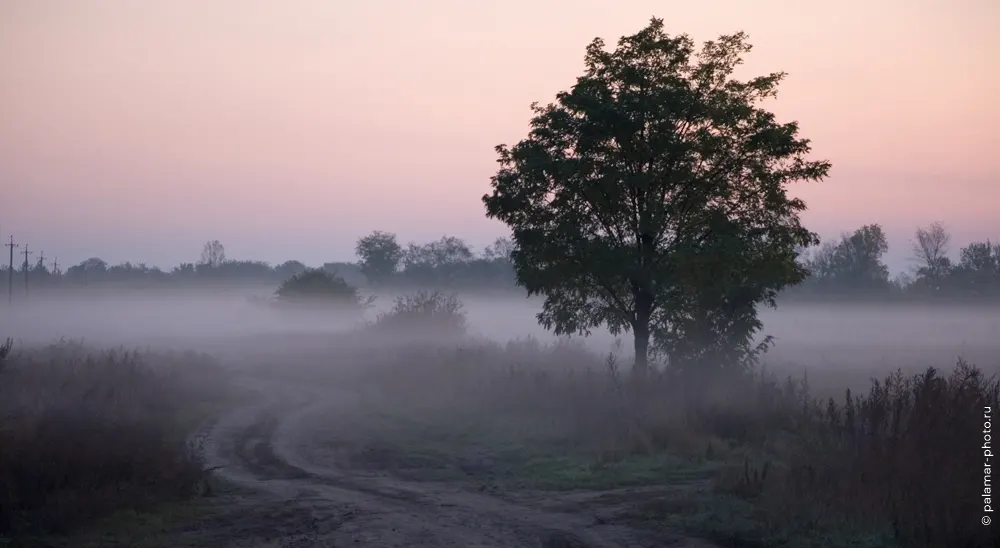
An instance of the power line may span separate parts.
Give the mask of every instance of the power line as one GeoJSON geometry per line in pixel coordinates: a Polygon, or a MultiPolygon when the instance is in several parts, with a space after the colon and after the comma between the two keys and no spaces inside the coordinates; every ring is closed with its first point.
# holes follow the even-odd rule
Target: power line
{"type": "Polygon", "coordinates": [[[3,244],[10,249],[9,254],[8,283],[8,304],[12,304],[13,278],[13,264],[14,250],[16,247],[20,247],[20,244],[15,244],[13,236],[11,234],[9,243],[3,244]]]}

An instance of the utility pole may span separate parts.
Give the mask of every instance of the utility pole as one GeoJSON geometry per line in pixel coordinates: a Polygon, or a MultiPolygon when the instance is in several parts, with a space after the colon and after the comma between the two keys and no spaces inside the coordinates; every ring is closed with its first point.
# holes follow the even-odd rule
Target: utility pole
{"type": "Polygon", "coordinates": [[[52,272],[57,275],[59,274],[58,265],[58,258],[56,257],[53,261],[53,268],[52,272]]]}
{"type": "Polygon", "coordinates": [[[36,264],[36,269],[40,270],[44,268],[45,264],[44,260],[45,258],[44,251],[40,251],[40,252],[37,265],[36,264]]]}
{"type": "Polygon", "coordinates": [[[11,234],[9,243],[4,245],[10,249],[9,256],[8,279],[8,304],[12,304],[13,273],[13,263],[14,249],[21,246],[15,243],[12,235],[11,234]]]}
{"type": "Polygon", "coordinates": [[[26,243],[22,252],[24,256],[24,262],[23,267],[24,273],[25,289],[25,293],[28,294],[29,268],[29,263],[28,258],[33,252],[29,251],[28,245],[26,243]]]}

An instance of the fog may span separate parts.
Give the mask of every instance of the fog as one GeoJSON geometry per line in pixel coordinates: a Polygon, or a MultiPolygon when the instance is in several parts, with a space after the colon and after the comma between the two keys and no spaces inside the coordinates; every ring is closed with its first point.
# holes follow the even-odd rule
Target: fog
{"type": "MultiPolygon", "coordinates": [[[[792,383],[776,385],[735,376],[706,385],[679,383],[669,376],[650,376],[642,387],[656,398],[624,396],[620,377],[600,355],[571,346],[512,345],[508,347],[470,343],[420,306],[406,309],[355,333],[345,333],[393,306],[394,294],[379,294],[365,318],[333,311],[284,307],[260,299],[273,289],[39,292],[0,309],[0,337],[13,336],[25,350],[0,385],[0,414],[31,411],[31,420],[10,421],[17,462],[0,468],[31,478],[30,485],[59,485],[68,474],[121,469],[143,481],[136,489],[148,497],[149,485],[171,485],[179,477],[202,478],[206,468],[239,493],[216,498],[194,526],[184,525],[184,540],[162,545],[218,546],[220,541],[249,546],[273,546],[276,538],[310,539],[317,546],[360,544],[384,548],[413,546],[412,538],[429,539],[424,546],[635,546],[640,532],[601,504],[694,516],[734,511],[730,480],[739,483],[752,465],[748,454],[777,454],[775,462],[833,470],[870,509],[919,481],[934,499],[971,507],[979,445],[963,443],[984,427],[981,419],[962,421],[997,403],[988,388],[923,390],[920,401],[906,389],[858,411],[867,434],[849,446],[837,412],[816,414],[808,402],[845,401],[845,392],[872,394],[872,381],[898,368],[910,375],[931,366],[948,371],[960,355],[990,374],[1000,371],[1000,313],[982,308],[795,304],[763,311],[764,333],[777,339],[765,362],[783,377],[805,372],[810,400],[802,399],[792,383]],[[29,345],[80,338],[90,347],[149,349],[132,359],[66,344],[32,351],[29,345]],[[183,444],[149,443],[155,437],[166,416],[188,435],[183,444]],[[553,532],[585,530],[601,533],[601,543],[550,542],[553,532]],[[896,485],[865,481],[865,466],[898,469],[896,485]],[[615,517],[611,527],[594,528],[597,512],[615,517]],[[159,351],[200,350],[218,359],[159,351]],[[896,411],[924,409],[928,397],[935,413],[896,411]],[[336,523],[321,531],[303,523],[336,523]],[[127,429],[144,423],[153,435],[127,429]],[[519,486],[536,486],[528,499],[519,486]]],[[[501,342],[533,337],[544,343],[555,339],[534,321],[541,301],[516,294],[459,293],[471,335],[501,342]]],[[[774,490],[754,492],[753,514],[817,503],[799,493],[815,492],[789,474],[776,480],[774,490]]],[[[593,352],[608,353],[616,339],[600,329],[582,341],[593,352]]],[[[625,333],[618,364],[628,368],[630,339],[625,333]]],[[[768,528],[785,523],[777,514],[763,514],[768,528]]],[[[74,498],[83,509],[93,500],[89,491],[74,498]]],[[[9,472],[0,483],[18,486],[9,472]]],[[[716,546],[699,540],[684,545],[716,546]]]]}
{"type": "MultiPolygon", "coordinates": [[[[96,346],[164,346],[182,349],[218,349],[229,341],[273,335],[320,335],[348,330],[391,306],[395,293],[378,293],[373,307],[362,319],[329,312],[282,310],[256,303],[251,299],[269,294],[269,287],[221,291],[198,290],[99,294],[39,295],[0,305],[0,335],[27,344],[48,342],[62,338],[79,339],[96,346]]],[[[810,365],[878,363],[892,365],[944,365],[960,356],[985,366],[996,362],[1000,345],[1000,316],[995,309],[948,306],[933,307],[793,304],[762,310],[763,334],[776,338],[767,361],[810,365]]],[[[539,326],[534,318],[542,301],[517,294],[460,294],[472,335],[502,342],[531,336],[545,342],[556,338],[539,326]]],[[[611,350],[615,337],[600,328],[582,341],[592,350],[603,353],[611,350]]],[[[631,341],[624,333],[621,354],[627,357],[631,341]]]]}

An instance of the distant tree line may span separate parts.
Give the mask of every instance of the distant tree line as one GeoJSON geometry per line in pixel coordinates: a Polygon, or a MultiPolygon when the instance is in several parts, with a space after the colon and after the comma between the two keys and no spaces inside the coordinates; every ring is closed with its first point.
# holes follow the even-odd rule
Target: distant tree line
{"type": "MultiPolygon", "coordinates": [[[[410,243],[404,248],[397,243],[395,235],[377,231],[359,240],[356,248],[360,262],[328,262],[318,267],[343,279],[356,288],[377,285],[427,287],[473,288],[477,289],[514,287],[515,281],[509,259],[510,241],[501,238],[478,254],[462,239],[449,236],[424,244],[410,243]]],[[[98,257],[92,257],[65,269],[56,269],[41,262],[13,267],[17,286],[21,286],[26,269],[30,287],[79,286],[106,284],[150,285],[219,283],[232,284],[279,284],[307,271],[311,268],[299,260],[290,260],[276,265],[254,260],[234,260],[227,257],[224,245],[216,239],[205,243],[198,262],[186,262],[169,269],[129,262],[111,264],[98,257]]],[[[0,270],[0,282],[10,274],[4,265],[0,270]]]]}
{"type": "MultiPolygon", "coordinates": [[[[854,299],[859,300],[973,301],[1000,300],[1000,242],[982,241],[953,250],[950,235],[940,222],[916,229],[912,243],[911,255],[912,269],[893,277],[883,259],[890,247],[880,224],[870,224],[814,247],[799,249],[798,261],[810,272],[804,282],[783,290],[783,297],[788,300],[854,299]]],[[[375,231],[357,240],[356,249],[357,262],[329,262],[318,267],[342,278],[354,287],[429,287],[463,289],[513,289],[516,284],[511,258],[514,245],[510,239],[499,238],[478,253],[461,238],[447,235],[433,242],[400,244],[395,233],[375,231]]],[[[80,285],[128,283],[137,285],[179,283],[267,283],[277,285],[310,269],[303,261],[291,260],[274,265],[262,261],[229,259],[221,242],[214,240],[205,244],[199,261],[183,263],[169,270],[128,262],[113,265],[95,256],[63,270],[55,270],[41,263],[28,265],[31,286],[80,285]]],[[[23,284],[24,265],[14,265],[18,285],[23,284]]],[[[8,269],[4,266],[0,271],[5,278],[8,269]]]]}
{"type": "Polygon", "coordinates": [[[1000,242],[984,241],[973,242],[956,250],[952,247],[950,234],[942,223],[936,222],[916,230],[911,243],[910,255],[911,269],[892,277],[883,259],[889,248],[883,229],[879,224],[866,225],[838,239],[827,241],[816,247],[799,251],[799,260],[810,273],[803,283],[786,290],[786,297],[809,298],[852,298],[868,300],[877,299],[920,301],[964,301],[973,302],[1000,300],[1000,242]]]}

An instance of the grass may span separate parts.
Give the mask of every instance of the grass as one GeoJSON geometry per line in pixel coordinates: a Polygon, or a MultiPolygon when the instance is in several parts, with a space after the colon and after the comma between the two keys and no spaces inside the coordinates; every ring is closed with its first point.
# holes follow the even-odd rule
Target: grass
{"type": "MultiPolygon", "coordinates": [[[[983,480],[983,407],[1000,410],[1000,382],[988,373],[962,361],[941,371],[922,368],[866,379],[878,366],[825,367],[822,385],[786,373],[795,369],[757,370],[696,386],[659,371],[637,389],[626,381],[615,355],[600,356],[567,341],[546,345],[530,339],[502,345],[467,338],[459,302],[436,293],[400,300],[364,332],[311,349],[289,348],[277,374],[286,379],[297,375],[315,385],[324,381],[361,395],[361,404],[330,417],[317,437],[322,451],[339,466],[359,472],[389,473],[415,481],[447,481],[504,494],[540,494],[560,502],[585,495],[590,504],[614,507],[619,518],[647,527],[677,529],[713,539],[724,546],[763,548],[971,548],[1000,546],[1000,535],[981,525],[983,480]],[[364,367],[329,367],[350,362],[364,367]]],[[[225,375],[207,356],[93,350],[72,342],[4,353],[0,359],[0,545],[37,546],[137,546],[179,522],[192,521],[202,506],[189,503],[206,484],[202,463],[184,435],[225,400],[225,375]]]]}
{"type": "MultiPolygon", "coordinates": [[[[535,364],[525,362],[531,344],[515,348],[488,346],[422,354],[413,347],[401,353],[398,367],[367,371],[367,382],[377,385],[381,397],[369,400],[366,412],[338,416],[326,441],[341,466],[370,471],[387,471],[410,480],[468,481],[482,489],[565,491],[664,486],[661,496],[635,504],[631,517],[700,534],[732,546],[790,547],[941,546],[945,539],[964,542],[953,546],[990,546],[990,531],[956,519],[962,513],[976,516],[978,500],[967,495],[981,490],[975,431],[983,400],[997,406],[996,383],[964,363],[945,379],[930,371],[910,378],[897,373],[875,384],[866,398],[850,395],[842,403],[812,399],[806,387],[760,375],[744,381],[739,399],[724,390],[695,399],[672,395],[625,413],[626,401],[614,398],[614,375],[570,369],[542,374],[532,368],[574,349],[538,347],[535,364]],[[475,370],[457,374],[451,368],[469,367],[469,354],[476,355],[475,370]],[[522,365],[492,368],[505,362],[522,365]]],[[[652,391],[656,394],[671,394],[666,382],[652,391]]]]}
{"type": "MultiPolygon", "coordinates": [[[[353,376],[354,387],[369,394],[365,413],[339,418],[325,438],[342,466],[390,472],[411,479],[466,481],[483,488],[564,491],[632,486],[663,486],[659,494],[633,502],[625,515],[651,526],[674,527],[715,539],[724,545],[762,547],[1000,547],[1000,535],[978,523],[982,513],[982,413],[985,405],[1000,410],[1000,382],[977,368],[961,361],[943,373],[934,369],[891,373],[860,392],[839,392],[829,377],[823,386],[810,386],[806,378],[780,377],[780,371],[762,369],[695,387],[662,372],[647,380],[639,396],[626,387],[614,356],[604,359],[568,342],[546,345],[530,340],[504,345],[469,340],[458,346],[411,342],[365,354],[366,368],[353,376]]],[[[859,377],[836,379],[843,386],[858,386],[859,377]]]]}
{"type": "Polygon", "coordinates": [[[411,413],[404,415],[371,408],[340,416],[328,425],[345,434],[341,437],[330,436],[325,439],[326,450],[335,456],[338,465],[362,471],[392,471],[396,476],[419,481],[469,481],[484,489],[534,489],[559,491],[612,489],[633,486],[667,485],[710,478],[712,464],[703,460],[662,453],[647,455],[630,455],[618,460],[602,462],[551,427],[503,417],[457,417],[445,413],[417,416],[411,413]]]}
{"type": "Polygon", "coordinates": [[[224,373],[208,357],[189,353],[161,353],[115,350],[93,350],[73,341],[43,347],[19,349],[6,346],[0,361],[0,543],[22,545],[32,542],[50,544],[125,511],[138,515],[154,510],[158,511],[197,495],[203,487],[206,477],[198,451],[187,442],[188,433],[227,398],[224,373]]]}

